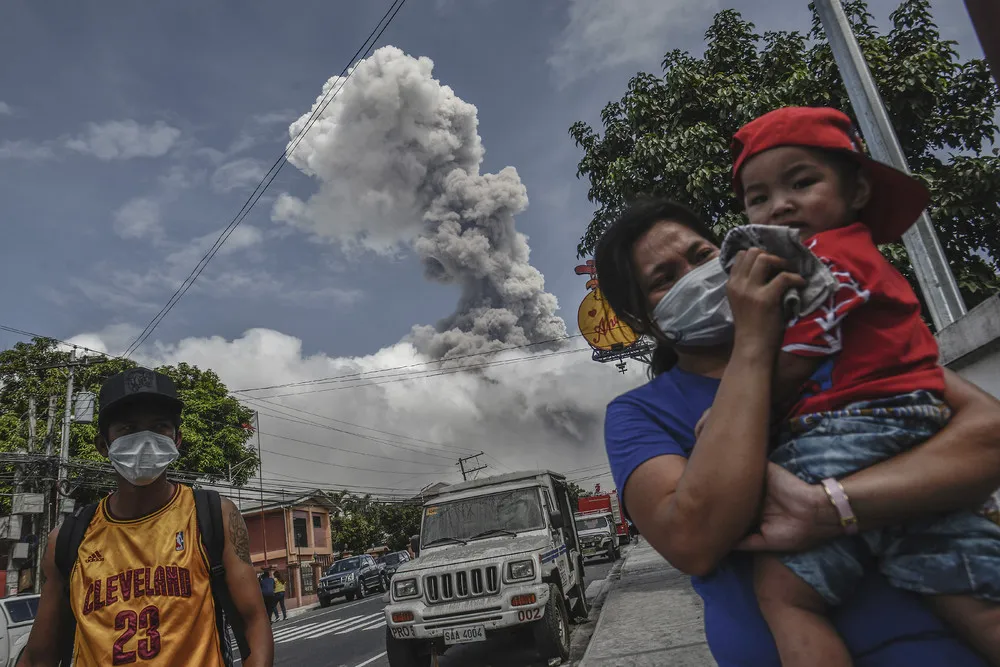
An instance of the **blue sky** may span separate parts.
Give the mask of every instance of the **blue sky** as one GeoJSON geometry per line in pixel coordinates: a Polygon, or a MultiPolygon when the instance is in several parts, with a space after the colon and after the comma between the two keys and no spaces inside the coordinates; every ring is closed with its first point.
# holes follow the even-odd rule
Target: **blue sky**
{"type": "MultiPolygon", "coordinates": [[[[155,314],[237,210],[287,142],[289,123],[309,111],[328,78],[338,74],[389,3],[288,0],[284,2],[36,2],[9,0],[0,9],[0,211],[6,241],[0,250],[7,278],[0,296],[0,323],[63,338],[94,332],[114,354],[155,314]]],[[[585,280],[573,274],[576,243],[591,214],[585,184],[574,177],[579,154],[566,131],[574,120],[596,121],[603,103],[620,97],[632,72],[657,70],[662,54],[673,47],[698,51],[713,12],[734,5],[762,29],[808,28],[806,1],[585,0],[410,0],[379,42],[434,61],[433,76],[478,110],[478,129],[485,151],[483,174],[515,166],[530,203],[516,218],[517,229],[529,237],[532,265],[541,272],[571,331],[585,280]]],[[[230,386],[314,377],[337,359],[392,353],[414,325],[434,323],[454,310],[459,288],[423,280],[419,258],[403,243],[392,253],[350,252],[273,218],[272,203],[281,192],[305,200],[318,191],[317,181],[290,164],[194,287],[157,329],[148,358],[174,359],[182,351],[205,364],[227,369],[230,386]],[[302,342],[279,367],[248,374],[233,361],[266,368],[233,351],[236,340],[253,327],[275,332],[283,343],[302,342]]],[[[960,0],[939,0],[934,6],[945,37],[957,40],[964,56],[981,54],[960,0]]],[[[614,392],[639,379],[636,370],[628,380],[611,380],[586,402],[595,412],[614,392]]],[[[598,429],[588,429],[585,465],[601,462],[598,429]]],[[[883,24],[895,3],[875,0],[870,9],[883,24]]],[[[596,384],[615,373],[608,366],[581,370],[596,384]]],[[[0,332],[0,344],[11,345],[16,337],[0,332]]]]}

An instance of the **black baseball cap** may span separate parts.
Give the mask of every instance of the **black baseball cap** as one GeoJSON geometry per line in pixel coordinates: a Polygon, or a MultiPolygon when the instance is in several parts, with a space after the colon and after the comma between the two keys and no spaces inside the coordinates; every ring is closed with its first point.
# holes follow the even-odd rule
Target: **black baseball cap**
{"type": "Polygon", "coordinates": [[[183,407],[183,402],[179,399],[175,384],[171,378],[164,374],[142,367],[137,367],[109,377],[100,388],[98,422],[105,422],[111,413],[133,404],[141,402],[160,403],[179,416],[183,407]]]}

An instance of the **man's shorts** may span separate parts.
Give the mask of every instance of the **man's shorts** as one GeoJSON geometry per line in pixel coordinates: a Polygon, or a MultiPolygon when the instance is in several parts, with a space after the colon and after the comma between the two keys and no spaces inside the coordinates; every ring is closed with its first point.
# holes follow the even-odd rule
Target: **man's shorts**
{"type": "MultiPolygon", "coordinates": [[[[968,595],[1000,603],[1000,525],[973,511],[959,511],[838,538],[807,552],[783,555],[780,560],[832,605],[841,604],[851,593],[867,567],[878,567],[892,586],[922,594],[968,595]]],[[[799,416],[783,429],[779,445],[769,459],[813,485],[828,477],[838,479],[902,453],[926,441],[946,424],[951,410],[932,394],[923,391],[891,398],[852,404],[839,411],[799,416]]]]}

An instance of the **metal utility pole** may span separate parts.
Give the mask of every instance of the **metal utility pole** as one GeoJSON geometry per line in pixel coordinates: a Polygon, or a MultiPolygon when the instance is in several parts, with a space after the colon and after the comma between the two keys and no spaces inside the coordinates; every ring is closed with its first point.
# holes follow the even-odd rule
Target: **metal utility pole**
{"type": "MultiPolygon", "coordinates": [[[[41,515],[32,519],[38,524],[37,549],[34,582],[34,593],[41,593],[42,562],[47,546],[48,534],[51,530],[50,507],[52,496],[52,484],[50,479],[45,479],[42,490],[47,500],[45,510],[41,515]]],[[[45,451],[46,457],[51,457],[53,452],[53,435],[57,398],[54,394],[49,399],[47,418],[45,442],[45,451]]]]}
{"type": "Polygon", "coordinates": [[[35,448],[36,432],[36,403],[34,395],[29,396],[28,417],[28,434],[27,449],[29,452],[33,452],[35,448]]]}
{"type": "Polygon", "coordinates": [[[58,478],[58,485],[57,489],[61,490],[64,482],[68,476],[68,465],[70,441],[70,433],[73,416],[73,395],[75,372],[76,348],[74,347],[71,353],[68,369],[68,376],[62,428],[58,478]]]}
{"type": "Polygon", "coordinates": [[[458,459],[458,462],[464,482],[468,479],[467,475],[474,472],[485,469],[488,466],[482,465],[475,468],[466,469],[464,463],[477,458],[485,453],[481,452],[478,454],[458,459]]]}
{"type": "Polygon", "coordinates": [[[260,497],[260,514],[262,534],[262,539],[264,555],[264,567],[267,568],[269,563],[267,554],[266,531],[263,491],[262,466],[262,461],[260,435],[259,412],[255,410],[255,428],[258,450],[258,454],[259,464],[258,473],[260,497]]]}
{"type": "MultiPolygon", "coordinates": [[[[815,0],[815,5],[839,70],[844,80],[852,105],[873,158],[909,173],[908,164],[890,121],[882,99],[842,6],[840,0],[815,0]]],[[[928,214],[925,210],[916,223],[904,234],[903,240],[935,326],[938,332],[967,313],[964,302],[928,214]]]]}
{"type": "MultiPolygon", "coordinates": [[[[28,397],[28,436],[25,450],[29,453],[33,452],[35,446],[36,430],[36,403],[34,395],[28,397]]],[[[2,592],[5,597],[10,590],[19,590],[19,569],[14,562],[13,554],[9,552],[6,573],[6,589],[2,592]]],[[[22,463],[18,463],[15,468],[14,494],[20,494],[24,491],[22,463]]],[[[19,515],[18,520],[20,524],[20,534],[25,535],[25,515],[19,515]]],[[[15,521],[12,513],[9,518],[10,526],[15,521]]]]}

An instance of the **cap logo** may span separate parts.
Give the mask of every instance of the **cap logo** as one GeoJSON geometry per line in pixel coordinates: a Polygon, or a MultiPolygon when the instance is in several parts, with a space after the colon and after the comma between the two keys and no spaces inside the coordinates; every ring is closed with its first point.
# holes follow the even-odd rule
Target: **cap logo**
{"type": "Polygon", "coordinates": [[[126,373],[124,380],[126,391],[129,394],[153,390],[155,383],[155,376],[152,372],[145,369],[133,369],[126,373]]]}

